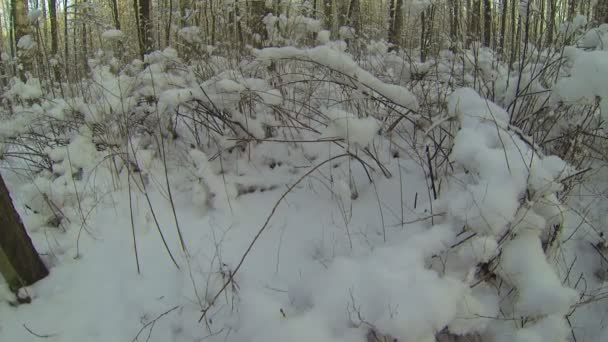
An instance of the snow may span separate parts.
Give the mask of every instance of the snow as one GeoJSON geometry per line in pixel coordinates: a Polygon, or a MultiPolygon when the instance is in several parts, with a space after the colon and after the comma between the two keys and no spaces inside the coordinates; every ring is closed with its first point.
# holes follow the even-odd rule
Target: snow
{"type": "Polygon", "coordinates": [[[200,28],[196,26],[191,26],[182,28],[178,31],[178,36],[183,39],[184,39],[184,41],[190,44],[193,44],[201,42],[201,37],[202,33],[200,28]]]}
{"type": "Polygon", "coordinates": [[[4,97],[11,98],[20,98],[26,100],[30,100],[40,98],[43,94],[40,81],[36,78],[29,77],[24,84],[19,78],[12,78],[10,88],[5,92],[4,97]]]}
{"type": "Polygon", "coordinates": [[[357,118],[354,114],[335,108],[326,113],[329,119],[329,124],[323,136],[326,138],[338,137],[347,141],[349,145],[357,146],[363,148],[367,147],[372,143],[380,128],[380,124],[373,117],[357,118]]]}
{"type": "Polygon", "coordinates": [[[558,315],[551,315],[538,321],[527,327],[513,331],[507,327],[495,328],[498,332],[496,342],[505,342],[509,341],[516,342],[530,342],[553,341],[567,341],[569,333],[565,319],[558,315]]]}
{"type": "Polygon", "coordinates": [[[121,30],[115,29],[109,29],[111,30],[107,30],[102,33],[102,38],[106,40],[112,41],[115,40],[119,40],[123,39],[124,35],[124,34],[121,30]]]}
{"type": "Polygon", "coordinates": [[[602,101],[600,113],[604,121],[608,121],[608,106],[606,100],[608,96],[608,51],[593,51],[589,52],[583,52],[577,55],[571,71],[571,76],[561,79],[556,85],[554,89],[554,98],[566,102],[574,103],[594,101],[596,96],[601,98],[602,101]]]}
{"type": "Polygon", "coordinates": [[[563,287],[559,279],[545,259],[538,236],[533,232],[523,231],[505,245],[501,258],[502,270],[508,280],[514,283],[520,291],[516,309],[527,315],[541,315],[566,314],[578,298],[578,294],[572,289],[563,287]]]}
{"type": "Polygon", "coordinates": [[[403,87],[398,85],[384,83],[367,71],[361,68],[353,61],[351,57],[340,51],[333,49],[328,46],[321,46],[314,48],[305,50],[292,47],[278,48],[269,48],[256,51],[256,56],[262,60],[301,59],[306,59],[318,63],[352,78],[362,85],[366,89],[377,93],[398,105],[408,109],[415,110],[418,108],[418,103],[416,98],[410,91],[403,87]]]}
{"type": "Polygon", "coordinates": [[[29,10],[29,11],[27,15],[28,21],[30,24],[34,24],[38,22],[43,16],[43,12],[41,9],[36,8],[29,10]]]}
{"type": "Polygon", "coordinates": [[[32,35],[27,34],[27,35],[22,36],[17,43],[17,48],[25,50],[30,50],[36,47],[36,42],[32,35]]]}
{"type": "Polygon", "coordinates": [[[318,32],[317,36],[317,40],[322,44],[327,44],[330,40],[330,31],[324,30],[322,30],[318,32]]]}
{"type": "MultiPolygon", "coordinates": [[[[564,50],[566,64],[556,83],[535,81],[535,63],[507,81],[504,66],[495,66],[497,56],[488,48],[462,54],[443,52],[440,59],[422,63],[389,51],[385,41],[374,41],[363,50],[368,54],[354,58],[346,41],[333,41],[317,20],[296,16],[268,15],[265,23],[292,28],[322,45],[314,47],[285,46],[255,50],[253,56],[238,61],[217,55],[204,57],[206,77],[200,76],[200,65],[188,65],[176,48],[155,51],[116,72],[103,54],[97,54],[81,94],[62,98],[48,92],[49,84],[32,77],[12,80],[3,95],[12,112],[3,114],[0,128],[2,173],[35,246],[50,269],[50,276],[21,291],[32,299],[31,305],[15,305],[15,297],[0,280],[0,340],[32,341],[32,332],[49,336],[50,341],[337,341],[434,341],[448,334],[499,342],[566,341],[575,332],[592,339],[603,334],[597,323],[584,324],[589,318],[603,313],[601,305],[579,305],[594,291],[601,291],[603,284],[591,275],[606,267],[590,245],[598,247],[605,201],[594,203],[584,186],[565,194],[563,181],[580,170],[514,125],[512,101],[522,97],[513,80],[523,80],[554,111],[563,101],[573,106],[601,99],[602,116],[608,106],[606,53],[594,39],[579,31],[590,50],[571,47],[564,50]],[[29,162],[12,158],[25,149],[14,141],[47,135],[49,125],[59,132],[32,157],[49,163],[48,168],[28,173],[29,162]],[[466,81],[475,71],[497,84],[495,102],[484,97],[473,82],[466,81]],[[432,73],[435,78],[412,81],[417,73],[432,73]],[[570,263],[580,257],[584,261],[569,270],[570,263]],[[575,281],[581,274],[588,289],[575,281]],[[459,72],[467,75],[456,81],[451,78],[459,72]],[[426,153],[437,155],[428,163],[426,153]]],[[[177,33],[188,44],[201,44],[198,27],[185,27],[177,33]]],[[[122,32],[112,29],[101,34],[107,40],[122,39],[122,32]]],[[[355,31],[343,28],[338,33],[342,39],[352,40],[355,31]]],[[[290,40],[277,32],[271,40],[281,46],[290,40]]],[[[407,2],[423,9],[432,1],[407,2]]],[[[572,25],[579,29],[587,23],[577,17],[572,25]]]]}

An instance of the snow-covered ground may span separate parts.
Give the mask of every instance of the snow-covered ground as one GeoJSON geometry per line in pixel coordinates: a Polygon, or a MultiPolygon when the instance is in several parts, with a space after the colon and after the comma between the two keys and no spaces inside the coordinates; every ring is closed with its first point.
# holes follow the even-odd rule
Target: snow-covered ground
{"type": "MultiPolygon", "coordinates": [[[[385,47],[363,67],[344,52],[344,42],[330,42],[312,49],[278,48],[255,51],[253,61],[244,61],[236,70],[219,70],[207,79],[176,66],[177,51],[170,49],[147,56],[148,65],[133,63],[118,77],[101,60],[94,67],[88,98],[44,99],[39,80],[16,81],[5,97],[21,100],[14,110],[23,115],[4,118],[0,138],[27,133],[39,122],[78,122],[77,128],[66,128],[62,143],[48,142],[43,151],[51,170],[34,173],[21,161],[7,158],[0,169],[35,245],[51,271],[49,276],[20,293],[32,303],[17,305],[15,296],[0,283],[0,341],[238,341],[447,341],[479,339],[485,341],[600,341],[608,339],[605,323],[606,240],[607,172],[599,161],[591,176],[562,199],[563,184],[583,171],[543,152],[534,139],[512,125],[512,116],[500,105],[517,99],[516,82],[506,82],[499,67],[493,77],[499,93],[494,104],[466,86],[445,90],[452,74],[467,74],[469,65],[454,73],[447,51],[444,62],[433,66],[438,90],[437,106],[427,106],[432,92],[421,94],[422,86],[395,79],[404,72],[403,59],[393,54],[381,58],[385,73],[372,72],[385,47]]],[[[548,104],[584,102],[602,98],[597,108],[605,109],[607,101],[602,75],[608,75],[604,51],[585,52],[569,51],[572,72],[559,81],[553,93],[548,95],[530,68],[520,77],[548,104]]],[[[491,52],[481,50],[475,73],[493,69],[491,52]]],[[[17,146],[1,146],[8,156],[24,152],[17,146]]],[[[421,63],[408,67],[429,73],[431,64],[421,63]]]]}

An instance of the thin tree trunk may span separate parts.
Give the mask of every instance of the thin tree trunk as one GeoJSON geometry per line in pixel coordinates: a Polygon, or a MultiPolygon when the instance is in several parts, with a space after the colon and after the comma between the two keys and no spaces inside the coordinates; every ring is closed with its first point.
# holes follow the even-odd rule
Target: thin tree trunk
{"type": "Polygon", "coordinates": [[[82,1],[85,5],[83,6],[83,10],[82,14],[85,19],[86,20],[82,20],[82,29],[81,33],[82,37],[82,54],[81,59],[82,57],[83,69],[86,71],[84,72],[88,71],[88,49],[87,28],[86,24],[87,22],[87,18],[88,12],[86,2],[87,4],[87,0],[82,0],[82,1]]]}
{"type": "MultiPolygon", "coordinates": [[[[14,33],[14,44],[16,48],[18,43],[21,38],[25,36],[29,33],[28,26],[27,14],[28,10],[28,0],[12,0],[12,10],[14,33]]],[[[21,51],[24,53],[20,55],[21,62],[24,67],[19,73],[22,80],[25,81],[25,71],[31,70],[32,66],[31,60],[27,51],[21,51]]],[[[17,47],[17,55],[20,52],[17,47]]]]}
{"type": "Polygon", "coordinates": [[[12,203],[11,197],[1,176],[0,177],[0,272],[8,283],[11,290],[16,292],[20,287],[28,286],[45,277],[48,275],[48,271],[35,249],[25,229],[19,216],[12,203]]]}
{"type": "Polygon", "coordinates": [[[404,24],[403,15],[403,9],[402,11],[403,0],[395,0],[391,2],[391,7],[390,11],[394,14],[391,17],[390,29],[389,34],[389,42],[393,45],[395,49],[401,49],[401,33],[403,29],[403,22],[404,24]]]}
{"type": "Polygon", "coordinates": [[[508,6],[509,5],[508,0],[503,0],[502,3],[501,24],[500,42],[499,45],[501,54],[504,54],[505,48],[505,44],[507,32],[506,31],[507,26],[508,6]]]}
{"type": "Polygon", "coordinates": [[[12,0],[13,16],[13,23],[15,31],[15,43],[16,45],[21,38],[29,33],[28,26],[27,16],[28,10],[28,0],[12,0]]]}
{"type": "Polygon", "coordinates": [[[47,16],[47,1],[45,0],[41,0],[40,5],[41,8],[43,13],[42,12],[43,24],[43,35],[45,42],[47,45],[50,38],[49,39],[48,21],[46,20],[47,16]]]}
{"type": "Polygon", "coordinates": [[[361,16],[360,9],[360,1],[358,0],[350,0],[350,2],[348,10],[348,25],[356,29],[357,32],[360,32],[362,27],[361,28],[360,14],[361,16]]]}
{"type": "Polygon", "coordinates": [[[234,4],[234,14],[232,19],[233,19],[236,38],[237,43],[240,49],[241,48],[243,47],[244,38],[243,40],[243,34],[241,26],[241,21],[239,20],[240,16],[240,7],[239,5],[236,1],[234,4]]]}
{"type": "Polygon", "coordinates": [[[578,1],[581,1],[579,0],[570,0],[569,6],[568,9],[568,20],[571,21],[573,20],[575,15],[576,15],[576,6],[578,1]]]}
{"type": "Polygon", "coordinates": [[[598,2],[595,8],[594,13],[594,21],[599,24],[604,23],[608,23],[608,1],[604,0],[598,0],[598,2]]]}
{"type": "MultiPolygon", "coordinates": [[[[168,15],[166,31],[165,38],[166,46],[170,46],[171,38],[171,33],[173,18],[173,0],[169,0],[168,5],[167,12],[168,10],[168,15]]],[[[166,5],[166,0],[165,3],[166,5]]]]}
{"type": "Polygon", "coordinates": [[[492,46],[492,33],[493,29],[492,10],[492,0],[484,0],[483,5],[484,3],[484,46],[488,47],[492,46]]]}
{"type": "MultiPolygon", "coordinates": [[[[112,9],[114,24],[115,29],[120,30],[121,28],[120,17],[119,19],[118,1],[116,0],[111,0],[112,9]]],[[[54,2],[56,0],[49,0],[54,2]]]]}
{"type": "Polygon", "coordinates": [[[516,43],[518,27],[518,23],[519,21],[517,16],[517,12],[518,4],[517,0],[512,0],[511,3],[511,42],[510,46],[511,52],[511,56],[509,62],[509,70],[512,70],[512,66],[515,61],[517,48],[516,43]]]}
{"type": "Polygon", "coordinates": [[[333,31],[334,16],[333,13],[333,0],[323,0],[323,4],[324,16],[325,26],[327,30],[333,31]]]}
{"type": "Polygon", "coordinates": [[[460,0],[452,0],[452,6],[450,16],[451,21],[450,24],[450,36],[452,41],[452,45],[455,45],[459,41],[460,11],[460,0]]]}
{"type": "MultiPolygon", "coordinates": [[[[0,86],[2,87],[6,86],[6,72],[4,63],[0,63],[0,86]]],[[[1,14],[0,16],[0,37],[4,37],[4,32],[2,24],[3,19],[1,14]]],[[[3,42],[0,42],[0,56],[3,52],[4,46],[3,42]]]]}
{"type": "Polygon", "coordinates": [[[152,49],[152,43],[150,35],[150,4],[149,0],[134,0],[134,10],[136,19],[136,23],[140,50],[140,54],[143,60],[145,54],[149,53],[152,49]]]}
{"type": "Polygon", "coordinates": [[[557,5],[556,0],[548,0],[549,11],[549,15],[547,19],[547,37],[546,44],[547,46],[551,46],[553,42],[554,36],[554,32],[555,22],[557,14],[557,5]]]}
{"type": "Polygon", "coordinates": [[[179,3],[179,8],[180,18],[179,20],[180,28],[183,28],[187,26],[187,15],[186,11],[188,8],[188,0],[180,0],[179,3]]]}
{"type": "Polygon", "coordinates": [[[423,10],[421,14],[421,24],[420,45],[420,58],[423,63],[426,61],[425,31],[427,28],[426,26],[427,22],[425,14],[426,11],[423,10]]]}
{"type": "Polygon", "coordinates": [[[51,54],[54,58],[58,51],[58,36],[57,27],[56,4],[56,0],[49,0],[49,14],[50,20],[51,50],[51,54]]]}
{"type": "Polygon", "coordinates": [[[250,26],[254,35],[254,46],[258,48],[262,47],[265,41],[269,38],[266,26],[263,22],[264,17],[271,11],[266,7],[265,1],[256,0],[251,2],[250,13],[251,17],[250,26]]]}

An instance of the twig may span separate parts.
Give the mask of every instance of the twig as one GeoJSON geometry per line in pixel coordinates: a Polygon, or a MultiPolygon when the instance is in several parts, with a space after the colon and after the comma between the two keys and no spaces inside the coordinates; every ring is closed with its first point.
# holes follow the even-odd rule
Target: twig
{"type": "Polygon", "coordinates": [[[22,324],[25,330],[36,337],[41,338],[49,338],[55,336],[57,335],[55,334],[38,334],[34,332],[29,328],[28,328],[26,324],[22,324]]]}
{"type": "Polygon", "coordinates": [[[257,241],[268,226],[271,219],[279,206],[287,195],[289,193],[303,180],[322,166],[334,160],[349,156],[351,154],[345,153],[330,158],[318,164],[302,176],[286,190],[275,204],[262,227],[260,228],[255,236],[242,256],[239,262],[235,268],[230,274],[228,278],[224,283],[220,289],[209,302],[206,308],[204,308],[198,322],[200,323],[207,314],[210,309],[215,303],[215,302],[232,282],[235,276],[240,269],[248,255],[257,241]]]}
{"type": "MultiPolygon", "coordinates": [[[[181,306],[176,306],[162,313],[156,317],[156,318],[142,326],[142,327],[132,341],[132,342],[136,342],[141,334],[148,326],[152,325],[152,326],[161,318],[174,311],[180,307],[181,306]]],[[[151,331],[150,329],[150,333],[151,335],[151,331]]]]}

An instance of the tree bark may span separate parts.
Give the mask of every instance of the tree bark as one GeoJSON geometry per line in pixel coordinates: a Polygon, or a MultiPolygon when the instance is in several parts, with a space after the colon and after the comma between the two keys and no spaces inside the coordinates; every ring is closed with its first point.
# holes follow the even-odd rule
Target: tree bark
{"type": "Polygon", "coordinates": [[[12,0],[13,19],[13,23],[15,32],[15,45],[19,42],[20,38],[21,38],[29,33],[28,26],[27,16],[28,10],[28,0],[12,0]]]}
{"type": "Polygon", "coordinates": [[[179,21],[180,25],[179,27],[182,28],[186,27],[188,24],[186,19],[187,17],[187,9],[190,9],[189,6],[188,0],[180,0],[179,3],[179,9],[180,17],[179,21]]]}
{"type": "Polygon", "coordinates": [[[261,48],[266,40],[269,38],[266,26],[263,21],[264,17],[271,11],[266,6],[265,0],[255,0],[251,2],[250,12],[251,18],[250,26],[252,29],[252,33],[257,36],[254,40],[254,46],[257,48],[261,48]]]}
{"type": "Polygon", "coordinates": [[[484,0],[483,5],[484,3],[484,44],[487,48],[492,46],[493,29],[492,6],[492,0],[484,0]]]}
{"type": "Polygon", "coordinates": [[[361,26],[360,15],[361,17],[360,8],[360,1],[358,0],[350,0],[350,2],[348,10],[348,25],[356,29],[357,34],[361,31],[361,26]]]}
{"type": "Polygon", "coordinates": [[[608,1],[604,0],[598,0],[598,2],[595,8],[594,15],[594,21],[598,24],[604,23],[608,23],[608,1]]]}
{"type": "MultiPolygon", "coordinates": [[[[116,0],[111,0],[112,10],[114,25],[115,29],[119,30],[121,29],[121,25],[120,20],[118,6],[118,1],[116,0]]],[[[49,0],[54,2],[56,0],[49,0]]]]}
{"type": "Polygon", "coordinates": [[[460,15],[460,0],[452,0],[452,6],[450,14],[450,36],[452,41],[452,45],[455,45],[459,41],[460,15]]]}
{"type": "Polygon", "coordinates": [[[150,16],[150,4],[149,0],[133,0],[134,4],[139,43],[140,50],[140,54],[143,60],[144,55],[152,51],[152,40],[150,36],[150,23],[151,25],[150,16]]]}
{"type": "Polygon", "coordinates": [[[403,15],[403,9],[402,11],[403,0],[393,0],[391,3],[391,9],[390,7],[391,16],[389,24],[389,43],[391,43],[395,49],[399,49],[401,46],[401,33],[403,29],[403,22],[404,24],[403,15]]]}
{"type": "Polygon", "coordinates": [[[25,229],[19,216],[12,203],[11,197],[1,176],[0,177],[0,272],[8,283],[11,290],[16,291],[21,288],[32,284],[48,275],[48,271],[35,249],[25,229]]]}
{"type": "Polygon", "coordinates": [[[502,2],[502,6],[500,34],[500,42],[499,44],[501,53],[504,53],[505,47],[506,38],[507,30],[506,31],[507,26],[508,6],[509,5],[508,0],[503,0],[502,2]]]}
{"type": "MultiPolygon", "coordinates": [[[[63,69],[67,80],[70,75],[70,70],[73,69],[67,67],[69,60],[69,44],[68,15],[68,11],[64,10],[63,12],[64,30],[64,44],[63,48],[64,52],[63,61],[63,69]]],[[[68,0],[63,0],[63,9],[67,8],[68,0]]]]}
{"type": "Polygon", "coordinates": [[[333,16],[333,0],[323,0],[324,20],[326,29],[332,31],[334,19],[333,16]]]}
{"type": "Polygon", "coordinates": [[[50,26],[51,27],[50,31],[51,39],[51,55],[55,56],[58,51],[58,38],[57,25],[56,4],[56,0],[49,0],[49,5],[48,3],[49,8],[50,26]]]}

